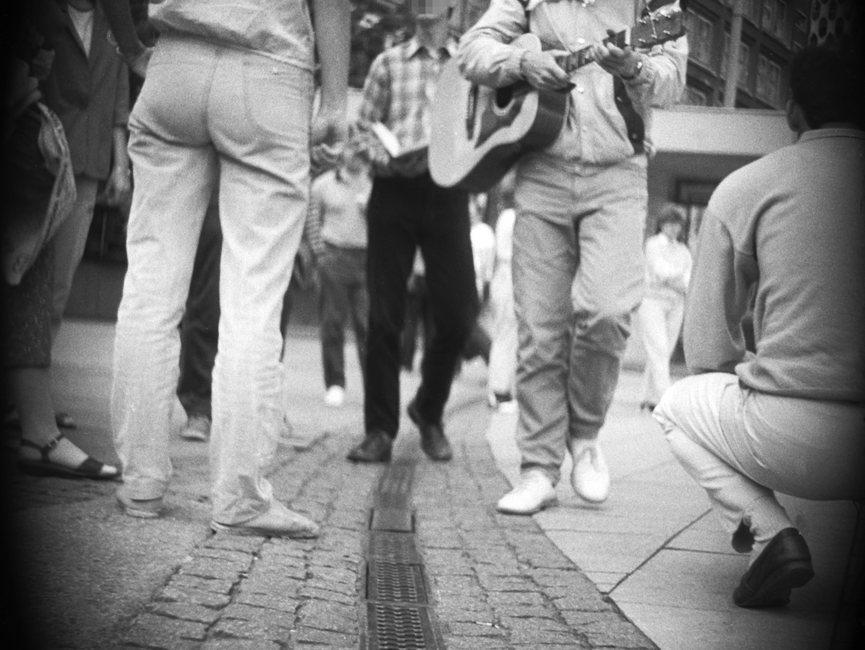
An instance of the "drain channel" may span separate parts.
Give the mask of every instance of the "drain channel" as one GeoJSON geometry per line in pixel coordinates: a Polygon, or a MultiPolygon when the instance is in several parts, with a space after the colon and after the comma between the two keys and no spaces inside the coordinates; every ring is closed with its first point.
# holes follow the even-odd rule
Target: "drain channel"
{"type": "Polygon", "coordinates": [[[371,513],[364,589],[366,616],[366,633],[361,641],[361,650],[445,650],[442,638],[429,603],[427,583],[421,558],[417,550],[414,532],[414,513],[409,505],[415,464],[406,462],[395,462],[387,467],[378,485],[373,509],[371,513]]]}

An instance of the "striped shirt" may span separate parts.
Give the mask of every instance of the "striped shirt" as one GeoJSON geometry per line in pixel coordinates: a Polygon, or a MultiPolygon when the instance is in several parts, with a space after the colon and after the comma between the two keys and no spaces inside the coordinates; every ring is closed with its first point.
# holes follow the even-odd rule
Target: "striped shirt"
{"type": "MultiPolygon", "coordinates": [[[[404,43],[385,50],[374,61],[365,82],[359,116],[360,123],[366,127],[375,122],[382,122],[397,137],[403,150],[418,148],[429,144],[430,132],[429,110],[435,90],[435,85],[442,67],[450,58],[456,47],[456,42],[451,40],[436,52],[432,52],[420,44],[416,37],[404,43]]],[[[374,168],[378,175],[390,175],[387,169],[388,155],[370,131],[368,140],[374,168]]]]}

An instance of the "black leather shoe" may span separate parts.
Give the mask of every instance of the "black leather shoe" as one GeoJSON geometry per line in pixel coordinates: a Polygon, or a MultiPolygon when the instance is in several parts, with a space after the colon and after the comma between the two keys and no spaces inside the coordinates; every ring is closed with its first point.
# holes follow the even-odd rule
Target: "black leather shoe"
{"type": "Polygon", "coordinates": [[[451,447],[444,433],[443,428],[441,423],[434,423],[424,420],[420,415],[418,411],[414,400],[412,400],[407,407],[407,413],[414,424],[419,428],[421,439],[421,447],[425,454],[431,459],[435,461],[446,461],[451,459],[453,455],[451,447]]]}
{"type": "Polygon", "coordinates": [[[797,529],[789,527],[776,534],[743,576],[738,587],[734,591],[733,598],[736,605],[747,608],[776,607],[786,605],[789,601],[791,589],[803,586],[814,576],[810,553],[805,541],[797,529]]]}
{"type": "Polygon", "coordinates": [[[393,444],[393,438],[381,430],[374,430],[367,433],[362,442],[351,450],[346,457],[351,461],[368,463],[385,462],[389,462],[391,458],[391,452],[393,444]]]}

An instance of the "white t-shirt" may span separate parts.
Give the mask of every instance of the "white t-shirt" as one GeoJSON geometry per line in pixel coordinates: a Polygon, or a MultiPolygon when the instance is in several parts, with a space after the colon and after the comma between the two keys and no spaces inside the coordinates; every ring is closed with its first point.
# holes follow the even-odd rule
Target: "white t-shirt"
{"type": "Polygon", "coordinates": [[[91,47],[94,18],[94,9],[81,11],[69,5],[68,8],[70,18],[81,40],[88,57],[91,47]]]}

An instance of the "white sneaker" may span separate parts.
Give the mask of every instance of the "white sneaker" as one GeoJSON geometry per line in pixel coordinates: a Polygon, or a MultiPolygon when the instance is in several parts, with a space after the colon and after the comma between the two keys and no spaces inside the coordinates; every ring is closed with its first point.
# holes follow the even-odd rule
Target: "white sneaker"
{"type": "Polygon", "coordinates": [[[556,503],[557,497],[554,487],[548,477],[542,472],[538,470],[532,470],[521,476],[519,483],[508,493],[499,500],[497,506],[498,511],[506,514],[529,515],[533,514],[544,508],[556,503]]]}
{"type": "Polygon", "coordinates": [[[569,447],[573,460],[573,467],[571,475],[571,483],[576,494],[586,501],[593,503],[600,503],[608,499],[610,484],[609,470],[602,451],[596,440],[570,439],[569,447]]]}
{"type": "Polygon", "coordinates": [[[181,432],[181,437],[186,440],[190,441],[205,442],[209,440],[211,425],[211,419],[204,415],[194,414],[189,417],[186,425],[181,432]]]}
{"type": "Polygon", "coordinates": [[[327,389],[324,400],[325,404],[330,407],[337,408],[342,407],[345,399],[345,392],[344,388],[338,385],[333,385],[327,389]]]}

